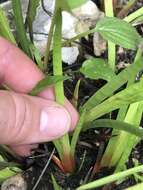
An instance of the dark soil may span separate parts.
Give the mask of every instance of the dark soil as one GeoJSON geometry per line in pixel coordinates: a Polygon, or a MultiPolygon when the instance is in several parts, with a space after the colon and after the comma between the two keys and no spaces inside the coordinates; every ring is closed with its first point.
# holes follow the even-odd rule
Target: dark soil
{"type": "Polygon", "coordinates": [[[0,3],[2,3],[6,1],[7,0],[0,0],[0,3]]]}
{"type": "MultiPolygon", "coordinates": [[[[39,183],[36,190],[53,190],[51,178],[51,173],[54,175],[58,183],[62,188],[62,190],[75,190],[81,183],[85,182],[89,182],[91,178],[90,173],[91,170],[94,166],[98,158],[100,152],[104,151],[106,147],[107,143],[110,138],[111,134],[111,129],[98,129],[96,130],[89,130],[81,134],[78,143],[76,151],[76,159],[77,169],[74,174],[65,174],[57,167],[53,161],[51,161],[47,169],[39,183]],[[81,162],[83,164],[81,167],[81,162]]],[[[89,41],[83,39],[81,40],[82,52],[77,61],[73,65],[67,66],[65,63],[64,68],[64,72],[72,77],[70,81],[65,82],[65,88],[66,96],[70,99],[72,98],[73,92],[78,79],[81,79],[81,83],[79,95],[79,103],[78,107],[84,103],[88,98],[102,86],[106,83],[102,80],[95,81],[84,78],[80,73],[76,72],[80,67],[85,58],[84,59],[84,55],[87,54],[95,57],[93,52],[92,41],[92,35],[89,41]]],[[[40,145],[39,149],[36,152],[33,157],[26,158],[22,162],[25,170],[24,175],[28,183],[28,190],[31,190],[38,179],[49,158],[51,153],[53,149],[53,145],[49,142],[48,144],[40,145]]],[[[122,52],[117,50],[117,60],[118,66],[124,62],[121,68],[119,66],[119,70],[125,68],[126,64],[130,64],[133,60],[136,52],[123,49],[122,52]]],[[[133,158],[137,160],[138,162],[143,164],[143,141],[141,141],[135,148],[130,156],[129,160],[127,164],[127,169],[134,166],[133,158]]],[[[122,190],[132,185],[137,183],[133,177],[131,177],[118,185],[113,184],[110,188],[112,190],[122,190]]],[[[92,179],[93,180],[112,174],[114,168],[109,169],[104,167],[101,171],[98,171],[92,179]]],[[[143,0],[138,0],[137,4],[129,11],[131,12],[143,6],[143,0]]],[[[137,27],[138,32],[143,36],[143,24],[137,27]]],[[[101,5],[99,0],[92,0],[98,5],[99,9],[101,5]]],[[[103,59],[107,57],[107,51],[102,55],[103,59]]],[[[103,186],[102,188],[95,188],[98,190],[103,190],[103,186]]],[[[5,1],[4,0],[0,0],[0,3],[5,1]]],[[[112,116],[115,117],[115,112],[112,116]]]]}

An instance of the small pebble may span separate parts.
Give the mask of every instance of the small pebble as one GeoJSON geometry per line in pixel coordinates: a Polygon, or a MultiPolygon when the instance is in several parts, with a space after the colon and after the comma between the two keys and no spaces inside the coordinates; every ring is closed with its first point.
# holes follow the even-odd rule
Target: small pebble
{"type": "Polygon", "coordinates": [[[10,178],[9,178],[3,182],[2,187],[1,185],[1,190],[27,190],[27,184],[22,175],[20,174],[14,176],[10,178]]]}

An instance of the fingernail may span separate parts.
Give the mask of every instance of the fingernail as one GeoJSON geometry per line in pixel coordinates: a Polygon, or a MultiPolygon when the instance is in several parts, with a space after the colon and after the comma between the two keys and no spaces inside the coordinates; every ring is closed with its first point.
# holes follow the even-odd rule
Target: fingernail
{"type": "Polygon", "coordinates": [[[41,111],[40,122],[40,131],[46,133],[48,133],[48,136],[55,137],[59,137],[63,135],[67,132],[69,131],[71,123],[71,119],[70,115],[67,110],[61,107],[54,107],[54,106],[52,107],[45,108],[41,111]]]}

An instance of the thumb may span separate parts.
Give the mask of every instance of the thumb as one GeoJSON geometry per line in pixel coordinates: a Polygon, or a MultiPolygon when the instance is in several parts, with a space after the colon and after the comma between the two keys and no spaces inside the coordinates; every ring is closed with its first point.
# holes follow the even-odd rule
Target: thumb
{"type": "Polygon", "coordinates": [[[48,141],[58,138],[63,135],[70,130],[71,120],[70,115],[66,109],[53,101],[48,100],[38,97],[34,97],[22,94],[18,94],[13,92],[4,91],[0,91],[0,106],[1,104],[0,111],[0,144],[15,145],[21,145],[37,143],[48,141]]]}

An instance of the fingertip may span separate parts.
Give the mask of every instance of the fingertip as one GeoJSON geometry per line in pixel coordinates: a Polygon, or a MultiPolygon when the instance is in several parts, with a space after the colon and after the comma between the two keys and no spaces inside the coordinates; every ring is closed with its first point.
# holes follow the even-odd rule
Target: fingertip
{"type": "Polygon", "coordinates": [[[69,132],[71,124],[71,117],[67,110],[63,107],[59,105],[58,106],[54,106],[45,108],[41,111],[40,122],[40,129],[41,133],[47,134],[48,137],[51,141],[54,138],[58,138],[62,136],[68,132],[69,132]]]}

